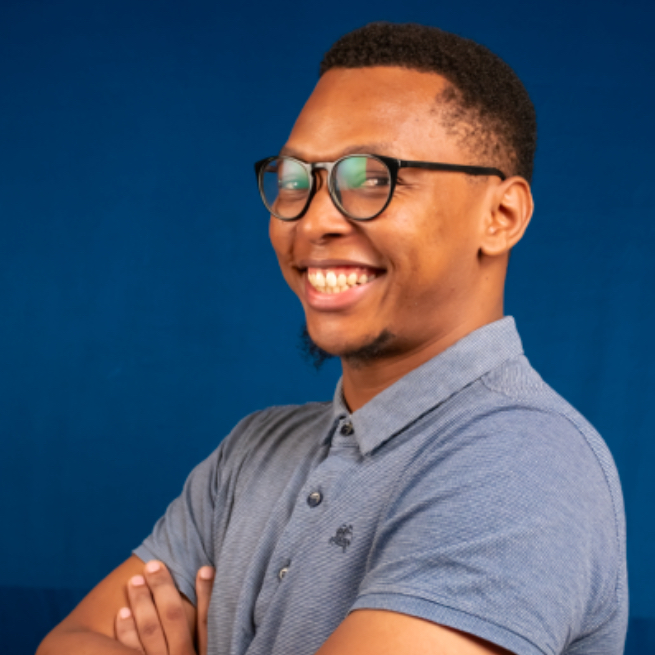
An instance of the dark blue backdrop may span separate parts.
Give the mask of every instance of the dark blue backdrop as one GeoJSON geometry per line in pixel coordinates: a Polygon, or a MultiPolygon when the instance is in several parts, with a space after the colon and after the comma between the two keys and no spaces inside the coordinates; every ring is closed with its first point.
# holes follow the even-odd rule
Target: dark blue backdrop
{"type": "Polygon", "coordinates": [[[517,70],[534,98],[541,125],[534,188],[537,208],[533,223],[512,259],[506,309],[517,318],[529,357],[544,377],[597,425],[615,455],[624,486],[628,516],[632,611],[629,653],[655,652],[655,564],[652,558],[655,448],[653,402],[654,257],[655,207],[651,183],[655,130],[652,118],[655,4],[630,0],[590,3],[469,0],[464,3],[335,0],[329,3],[239,3],[105,0],[1,0],[0,5],[0,515],[0,642],[5,653],[30,653],[49,626],[104,574],[127,557],[179,490],[187,473],[245,413],[271,404],[330,398],[339,370],[331,364],[318,375],[296,353],[301,311],[284,285],[267,240],[267,218],[255,190],[252,161],[278,150],[315,81],[320,56],[339,35],[370,20],[419,21],[460,33],[490,46],[517,70]]]}

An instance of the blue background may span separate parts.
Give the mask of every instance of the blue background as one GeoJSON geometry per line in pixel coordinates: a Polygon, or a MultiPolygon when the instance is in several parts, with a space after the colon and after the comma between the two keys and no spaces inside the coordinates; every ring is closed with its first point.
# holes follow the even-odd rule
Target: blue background
{"type": "Polygon", "coordinates": [[[652,557],[655,448],[653,410],[655,239],[652,167],[655,138],[653,99],[655,3],[630,0],[590,3],[469,0],[465,3],[335,0],[328,3],[238,3],[101,0],[1,0],[0,5],[0,515],[0,641],[3,653],[31,653],[46,630],[107,572],[127,557],[179,490],[188,472],[244,414],[268,405],[330,398],[339,370],[333,362],[317,374],[297,353],[301,308],[283,283],[267,239],[267,217],[256,192],[251,162],[277,151],[315,83],[320,57],[340,35],[371,20],[415,21],[436,25],[482,42],[507,60],[524,81],[536,104],[541,132],[534,183],[536,215],[524,241],[513,252],[507,293],[507,312],[516,316],[528,356],[544,378],[594,422],[609,444],[622,477],[628,518],[631,609],[628,653],[655,653],[655,562],[652,557]]]}

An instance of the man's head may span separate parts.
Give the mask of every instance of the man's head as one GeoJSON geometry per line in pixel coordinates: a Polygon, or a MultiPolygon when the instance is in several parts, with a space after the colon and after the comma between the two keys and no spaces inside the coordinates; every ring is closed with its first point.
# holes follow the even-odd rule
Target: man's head
{"type": "MultiPolygon", "coordinates": [[[[510,121],[506,125],[499,116],[510,112],[506,103],[482,103],[483,91],[520,85],[512,72],[491,53],[465,41],[442,32],[416,26],[372,25],[344,37],[326,54],[319,83],[303,109],[282,152],[303,162],[333,162],[350,153],[364,153],[406,160],[504,168],[507,175],[524,174],[504,180],[497,175],[474,177],[461,173],[401,167],[391,202],[379,216],[369,221],[352,220],[337,208],[328,191],[328,178],[324,169],[314,172],[311,202],[299,219],[286,221],[271,217],[270,234],[284,277],[304,305],[309,335],[320,348],[337,355],[353,369],[378,361],[412,357],[419,363],[473,329],[502,316],[502,293],[508,250],[520,239],[530,217],[532,205],[528,182],[531,154],[519,129],[510,121]],[[497,85],[475,80],[479,49],[504,72],[494,74],[492,63],[480,64],[480,76],[492,75],[497,85]],[[423,52],[430,34],[437,40],[431,56],[423,52]],[[444,61],[439,73],[425,61],[444,61]],[[418,46],[413,37],[423,35],[418,46]]],[[[381,180],[368,175],[363,184],[378,186],[381,180]]],[[[513,88],[514,100],[522,94],[513,88]]]]}
{"type": "Polygon", "coordinates": [[[337,41],[325,55],[320,66],[320,76],[335,68],[343,69],[388,66],[438,74],[450,82],[435,100],[435,108],[442,122],[470,153],[474,160],[498,167],[509,175],[519,175],[531,182],[536,142],[536,117],[534,107],[524,86],[512,69],[496,55],[478,43],[433,27],[414,24],[381,23],[373,23],[349,33],[337,41]]]}

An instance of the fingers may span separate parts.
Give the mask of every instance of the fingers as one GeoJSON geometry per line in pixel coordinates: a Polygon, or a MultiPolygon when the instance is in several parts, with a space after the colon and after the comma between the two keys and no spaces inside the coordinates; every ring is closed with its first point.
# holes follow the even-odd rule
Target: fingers
{"type": "Polygon", "coordinates": [[[209,566],[204,566],[199,569],[196,579],[197,611],[197,633],[199,649],[199,655],[206,655],[207,651],[207,634],[208,612],[213,585],[215,572],[213,568],[209,566]]]}
{"type": "Polygon", "coordinates": [[[144,653],[139,637],[133,614],[129,608],[125,607],[117,613],[115,629],[117,640],[124,645],[140,652],[144,653]]]}
{"type": "Polygon", "coordinates": [[[128,583],[128,597],[142,649],[148,655],[169,655],[165,635],[153,597],[144,577],[138,575],[131,578],[128,583]]]}
{"type": "MultiPolygon", "coordinates": [[[[116,619],[116,636],[119,642],[137,650],[145,655],[195,655],[192,630],[197,613],[189,601],[183,600],[168,570],[161,562],[151,561],[146,564],[142,575],[133,576],[126,587],[131,608],[121,608],[116,619]]],[[[201,605],[204,609],[204,625],[206,626],[206,615],[213,578],[213,570],[209,567],[204,567],[197,587],[201,605]]],[[[205,626],[202,638],[206,650],[206,627],[205,626]]]]}
{"type": "MultiPolygon", "coordinates": [[[[181,596],[168,570],[161,562],[153,561],[147,563],[144,569],[144,576],[156,610],[158,616],[159,632],[154,632],[158,645],[159,635],[162,630],[168,650],[163,652],[173,655],[195,655],[192,636],[181,596]]],[[[139,619],[136,608],[132,607],[137,619],[137,624],[142,642],[148,655],[151,655],[149,647],[144,641],[144,636],[140,627],[139,619]]],[[[153,651],[152,655],[159,655],[158,651],[153,651]]]]}

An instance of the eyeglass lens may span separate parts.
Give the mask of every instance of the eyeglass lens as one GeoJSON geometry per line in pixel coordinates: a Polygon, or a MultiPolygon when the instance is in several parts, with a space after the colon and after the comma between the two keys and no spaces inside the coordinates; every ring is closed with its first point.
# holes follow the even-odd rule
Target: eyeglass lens
{"type": "MultiPolygon", "coordinates": [[[[331,175],[332,197],[337,205],[349,216],[356,219],[368,219],[378,214],[388,201],[391,188],[391,175],[386,165],[375,157],[364,155],[347,156],[336,163],[331,175]]],[[[299,161],[282,157],[270,161],[262,171],[262,189],[266,204],[270,211],[281,218],[294,219],[300,216],[305,208],[312,187],[310,173],[299,161]]]]}

